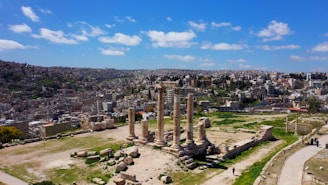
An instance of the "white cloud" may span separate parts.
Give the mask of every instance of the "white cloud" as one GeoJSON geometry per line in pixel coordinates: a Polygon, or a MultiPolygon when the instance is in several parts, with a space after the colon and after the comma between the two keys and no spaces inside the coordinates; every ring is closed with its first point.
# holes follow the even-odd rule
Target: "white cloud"
{"type": "Polygon", "coordinates": [[[242,68],[251,68],[251,66],[247,64],[241,64],[243,63],[239,64],[239,67],[242,68]]]}
{"type": "Polygon", "coordinates": [[[270,22],[267,28],[260,30],[257,35],[258,37],[262,37],[264,42],[269,41],[277,40],[281,40],[283,37],[283,36],[291,34],[292,32],[288,26],[288,24],[282,22],[278,22],[274,20],[270,22]]]}
{"type": "Polygon", "coordinates": [[[195,42],[191,42],[192,39],[196,37],[196,35],[193,31],[177,32],[171,32],[165,33],[161,31],[152,31],[154,30],[146,32],[146,35],[149,36],[152,43],[155,48],[158,47],[168,47],[183,48],[187,48],[192,46],[196,44],[195,42]]]}
{"type": "Polygon", "coordinates": [[[108,28],[112,28],[116,26],[115,24],[106,24],[104,25],[108,28]]]}
{"type": "Polygon", "coordinates": [[[213,62],[206,62],[202,63],[198,66],[203,67],[210,67],[215,66],[215,63],[213,62]]]}
{"type": "Polygon", "coordinates": [[[328,56],[316,56],[304,57],[296,55],[290,55],[289,58],[294,61],[300,61],[298,62],[309,61],[326,61],[328,60],[328,56]]]}
{"type": "Polygon", "coordinates": [[[63,32],[60,30],[56,31],[50,30],[46,28],[41,28],[40,31],[40,35],[32,35],[33,37],[38,38],[42,38],[50,41],[51,42],[61,44],[77,44],[77,41],[73,39],[69,39],[65,37],[63,32]]]}
{"type": "Polygon", "coordinates": [[[196,23],[192,21],[189,21],[188,24],[193,28],[199,31],[205,31],[206,28],[206,24],[204,23],[196,23]]]}
{"type": "Polygon", "coordinates": [[[233,59],[227,61],[230,63],[244,63],[248,61],[246,60],[241,58],[239,59],[233,59]]]}
{"type": "Polygon", "coordinates": [[[85,36],[95,37],[101,35],[106,34],[106,32],[101,29],[102,28],[92,26],[88,24],[86,24],[90,27],[88,28],[89,30],[84,29],[82,30],[82,34],[85,36]]]}
{"type": "Polygon", "coordinates": [[[130,16],[126,16],[126,19],[131,22],[136,23],[136,20],[130,16]]]}
{"type": "Polygon", "coordinates": [[[271,50],[276,50],[291,49],[298,49],[301,47],[298,45],[291,44],[289,45],[274,46],[264,45],[260,46],[256,46],[257,48],[268,51],[271,50]]]}
{"type": "Polygon", "coordinates": [[[248,48],[248,46],[244,44],[237,44],[221,43],[214,44],[210,43],[204,43],[201,47],[201,49],[205,49],[220,50],[241,50],[245,48],[248,48]]]}
{"type": "Polygon", "coordinates": [[[116,56],[123,56],[125,55],[125,51],[127,51],[130,49],[128,48],[113,48],[105,49],[101,48],[99,49],[103,55],[116,56]]]}
{"type": "Polygon", "coordinates": [[[79,22],[71,23],[67,23],[67,26],[70,28],[78,27],[78,31],[76,31],[81,33],[77,35],[81,35],[87,37],[94,37],[106,34],[107,32],[103,30],[97,26],[93,26],[88,23],[84,21],[77,21],[79,22]]]}
{"type": "Polygon", "coordinates": [[[9,29],[14,32],[19,33],[27,32],[31,32],[32,30],[27,24],[23,23],[24,24],[14,25],[9,25],[9,29]]]}
{"type": "Polygon", "coordinates": [[[303,57],[296,55],[290,55],[289,58],[294,61],[304,61],[307,60],[303,57]]]}
{"type": "Polygon", "coordinates": [[[117,16],[115,16],[114,19],[115,22],[122,23],[125,21],[117,16]]]}
{"type": "Polygon", "coordinates": [[[241,29],[241,27],[239,26],[236,26],[232,27],[232,30],[236,31],[240,31],[241,29]]]}
{"type": "Polygon", "coordinates": [[[38,22],[39,21],[39,17],[34,13],[31,7],[28,7],[22,6],[21,9],[24,15],[30,19],[34,22],[38,22]]]}
{"type": "Polygon", "coordinates": [[[219,22],[221,23],[212,22],[211,25],[213,27],[218,27],[216,28],[223,27],[229,27],[233,25],[229,22],[219,22]]]}
{"type": "Polygon", "coordinates": [[[126,45],[130,46],[134,46],[139,45],[140,42],[142,41],[141,38],[135,35],[131,36],[120,33],[116,33],[113,37],[102,37],[98,39],[100,42],[107,43],[113,43],[126,45]]]}
{"type": "Polygon", "coordinates": [[[88,37],[87,37],[83,35],[79,35],[73,34],[71,35],[75,40],[80,41],[88,41],[89,40],[88,37]]]}
{"type": "Polygon", "coordinates": [[[215,64],[212,59],[206,58],[200,58],[189,55],[171,55],[168,54],[164,55],[164,57],[170,60],[176,60],[186,62],[199,62],[201,63],[197,65],[200,67],[207,67],[214,66],[215,64]]]}
{"type": "Polygon", "coordinates": [[[165,18],[170,22],[172,22],[172,18],[170,17],[165,18]]]}
{"type": "Polygon", "coordinates": [[[324,42],[322,43],[321,43],[317,45],[310,50],[313,52],[328,52],[328,42],[324,42]]]}
{"type": "Polygon", "coordinates": [[[187,62],[189,62],[197,60],[197,58],[190,55],[169,55],[167,54],[163,56],[166,58],[172,60],[177,60],[187,62]]]}
{"type": "Polygon", "coordinates": [[[0,39],[0,51],[12,49],[24,49],[27,47],[17,42],[12,40],[0,39]]]}
{"type": "Polygon", "coordinates": [[[46,14],[44,15],[51,14],[52,14],[52,11],[48,9],[41,9],[43,8],[39,9],[41,13],[46,14]]]}

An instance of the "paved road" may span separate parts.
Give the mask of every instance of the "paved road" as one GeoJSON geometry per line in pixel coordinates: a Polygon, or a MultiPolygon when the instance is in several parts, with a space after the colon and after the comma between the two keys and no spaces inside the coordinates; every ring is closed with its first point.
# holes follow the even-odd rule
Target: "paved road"
{"type": "Polygon", "coordinates": [[[9,175],[5,173],[0,171],[0,181],[6,184],[11,185],[27,185],[29,184],[15,177],[9,175]]]}
{"type": "Polygon", "coordinates": [[[308,146],[296,152],[287,159],[281,171],[281,173],[278,179],[278,185],[298,185],[302,184],[302,179],[304,163],[309,159],[319,152],[325,148],[325,144],[328,143],[328,136],[327,134],[319,138],[319,147],[314,146],[308,146]]]}

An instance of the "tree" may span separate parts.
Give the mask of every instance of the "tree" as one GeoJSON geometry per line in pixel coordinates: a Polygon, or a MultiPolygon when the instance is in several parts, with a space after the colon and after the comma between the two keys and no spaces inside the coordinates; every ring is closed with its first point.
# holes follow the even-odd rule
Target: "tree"
{"type": "Polygon", "coordinates": [[[306,100],[305,99],[307,106],[308,104],[308,112],[311,113],[315,113],[319,112],[322,105],[322,102],[320,100],[313,96],[308,97],[306,100]]]}
{"type": "Polygon", "coordinates": [[[12,126],[0,126],[0,142],[4,143],[8,143],[9,142],[13,139],[17,139],[18,138],[22,135],[22,131],[21,131],[18,129],[12,126]]]}

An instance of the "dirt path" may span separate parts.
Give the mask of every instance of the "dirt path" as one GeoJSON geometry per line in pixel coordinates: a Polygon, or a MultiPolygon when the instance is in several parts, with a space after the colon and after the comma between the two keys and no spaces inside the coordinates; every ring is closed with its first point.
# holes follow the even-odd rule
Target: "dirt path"
{"type": "Polygon", "coordinates": [[[227,185],[232,184],[235,180],[240,174],[254,163],[260,160],[270,153],[276,147],[282,143],[281,139],[280,141],[271,142],[270,144],[266,145],[255,152],[253,153],[245,159],[239,162],[234,165],[235,169],[236,170],[234,175],[232,174],[232,170],[231,168],[215,176],[204,183],[203,185],[223,184],[227,185]]]}
{"type": "Polygon", "coordinates": [[[302,183],[302,179],[304,163],[309,159],[320,151],[324,149],[324,144],[328,142],[328,135],[325,135],[318,139],[320,144],[321,142],[321,146],[318,147],[314,146],[308,146],[298,151],[292,155],[286,160],[284,165],[281,171],[281,173],[278,179],[278,185],[298,185],[302,183]],[[289,178],[292,177],[294,178],[289,178]]]}

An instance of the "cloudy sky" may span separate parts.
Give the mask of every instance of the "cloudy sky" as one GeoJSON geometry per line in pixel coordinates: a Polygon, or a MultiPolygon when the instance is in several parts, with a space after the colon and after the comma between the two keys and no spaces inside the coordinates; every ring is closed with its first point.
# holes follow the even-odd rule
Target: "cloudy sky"
{"type": "Polygon", "coordinates": [[[35,65],[128,69],[154,69],[165,68],[219,70],[223,69],[240,70],[247,70],[251,69],[290,72],[328,72],[328,0],[323,0],[310,1],[306,0],[217,0],[202,1],[198,0],[167,0],[163,1],[139,0],[97,0],[93,1],[77,0],[0,0],[0,59],[35,65]]]}

